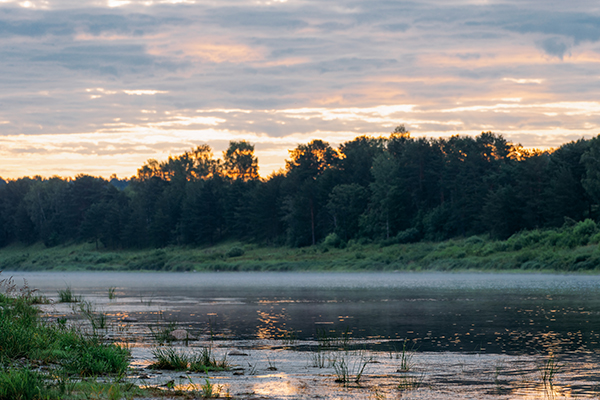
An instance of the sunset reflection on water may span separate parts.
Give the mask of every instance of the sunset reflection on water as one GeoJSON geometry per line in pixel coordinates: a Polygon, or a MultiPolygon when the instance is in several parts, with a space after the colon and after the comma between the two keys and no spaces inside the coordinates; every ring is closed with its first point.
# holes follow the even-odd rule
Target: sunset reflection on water
{"type": "MultiPolygon", "coordinates": [[[[101,333],[125,346],[133,344],[138,356],[131,365],[141,368],[147,366],[156,342],[149,329],[157,331],[174,326],[188,330],[199,341],[190,343],[186,350],[212,343],[222,353],[237,347],[250,356],[232,361],[247,370],[243,378],[255,395],[287,398],[302,397],[310,388],[310,379],[319,379],[335,389],[330,371],[311,370],[308,354],[319,347],[319,331],[333,338],[349,332],[351,350],[372,351],[379,362],[370,367],[377,371],[377,385],[391,393],[397,391],[399,375],[396,355],[406,342],[415,352],[415,376],[422,374],[432,388],[462,387],[479,394],[484,392],[522,399],[547,399],[596,398],[600,376],[596,371],[600,361],[600,277],[518,275],[500,274],[145,274],[79,274],[51,275],[27,274],[28,281],[51,298],[67,284],[109,318],[110,330],[101,333]],[[540,364],[552,354],[562,366],[551,386],[540,383],[540,364]],[[106,295],[106,288],[115,286],[115,279],[119,280],[119,296],[111,302],[106,295]],[[277,373],[264,373],[274,354],[278,354],[277,373]],[[259,370],[256,375],[249,374],[250,357],[259,370]],[[298,374],[308,374],[309,378],[301,380],[298,374]]],[[[71,305],[55,303],[41,306],[48,318],[73,317],[71,305]]],[[[225,383],[224,377],[216,377],[214,383],[225,383]]],[[[194,384],[202,383],[203,377],[195,376],[194,384]]],[[[186,388],[187,382],[176,382],[186,388]]]]}

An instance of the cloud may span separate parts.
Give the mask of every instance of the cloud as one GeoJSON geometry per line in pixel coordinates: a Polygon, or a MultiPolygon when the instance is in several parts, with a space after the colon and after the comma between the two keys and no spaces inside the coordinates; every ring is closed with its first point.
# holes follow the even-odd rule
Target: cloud
{"type": "Polygon", "coordinates": [[[0,20],[0,35],[9,35],[35,37],[39,37],[48,35],[67,36],[71,36],[75,33],[75,29],[73,25],[68,23],[54,23],[46,21],[12,21],[0,20]]]}
{"type": "Polygon", "coordinates": [[[415,135],[477,134],[483,130],[492,130],[523,139],[529,135],[543,145],[574,135],[592,135],[600,125],[596,103],[600,88],[598,68],[599,13],[591,1],[576,2],[496,1],[444,1],[290,0],[286,2],[251,2],[239,0],[198,0],[182,2],[133,0],[113,8],[95,0],[32,1],[32,7],[26,9],[15,3],[0,3],[0,122],[0,142],[13,149],[0,163],[0,174],[18,174],[15,165],[28,166],[18,160],[19,152],[41,151],[37,166],[49,171],[64,160],[63,170],[76,171],[78,165],[93,171],[121,168],[132,172],[146,159],[175,154],[203,141],[218,147],[232,138],[250,140],[270,151],[259,157],[262,163],[281,166],[289,148],[319,136],[338,143],[360,134],[387,135],[397,124],[406,123],[415,135]],[[388,114],[373,110],[394,109],[388,114]]]}
{"type": "Polygon", "coordinates": [[[87,70],[106,75],[118,76],[129,73],[148,73],[154,69],[164,69],[173,70],[184,66],[174,62],[147,54],[145,46],[136,44],[115,44],[111,45],[101,44],[88,44],[90,45],[72,46],[54,51],[48,51],[44,54],[31,56],[30,61],[37,63],[56,63],[68,69],[75,70],[87,70]]]}
{"type": "Polygon", "coordinates": [[[562,60],[564,56],[567,52],[569,50],[570,46],[561,39],[556,37],[548,38],[540,42],[540,47],[549,55],[554,56],[562,60]]]}
{"type": "Polygon", "coordinates": [[[559,35],[573,40],[576,45],[582,42],[597,42],[600,38],[600,16],[594,15],[587,13],[561,12],[541,10],[525,10],[519,16],[515,16],[517,20],[513,23],[507,23],[505,28],[522,33],[541,33],[549,35],[559,35]]]}

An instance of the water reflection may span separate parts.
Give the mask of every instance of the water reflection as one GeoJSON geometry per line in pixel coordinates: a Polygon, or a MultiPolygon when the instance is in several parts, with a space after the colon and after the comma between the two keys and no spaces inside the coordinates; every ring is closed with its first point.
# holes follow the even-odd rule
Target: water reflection
{"type": "Polygon", "coordinates": [[[216,339],[281,339],[293,332],[296,340],[315,340],[319,329],[338,332],[351,331],[353,339],[370,340],[372,346],[400,346],[405,339],[414,342],[420,351],[444,351],[531,354],[539,353],[579,354],[597,351],[600,340],[600,277],[592,276],[484,274],[310,274],[242,273],[180,274],[83,273],[13,273],[15,280],[26,278],[31,286],[50,296],[56,296],[56,291],[69,285],[77,295],[82,295],[119,320],[139,320],[139,325],[172,323],[188,327],[196,335],[213,334],[216,339]],[[109,301],[106,290],[110,287],[117,287],[118,298],[109,301]]]}

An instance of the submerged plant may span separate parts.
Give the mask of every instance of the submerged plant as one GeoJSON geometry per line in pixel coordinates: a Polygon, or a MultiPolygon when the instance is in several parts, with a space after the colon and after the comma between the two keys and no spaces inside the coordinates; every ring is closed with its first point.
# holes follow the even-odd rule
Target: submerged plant
{"type": "Polygon", "coordinates": [[[539,369],[540,373],[540,377],[544,385],[553,385],[553,380],[555,376],[561,368],[561,367],[552,354],[542,365],[539,369]]]}
{"type": "Polygon", "coordinates": [[[398,385],[398,389],[402,391],[409,390],[417,390],[423,385],[424,375],[422,374],[418,376],[403,376],[400,381],[398,385]]]}

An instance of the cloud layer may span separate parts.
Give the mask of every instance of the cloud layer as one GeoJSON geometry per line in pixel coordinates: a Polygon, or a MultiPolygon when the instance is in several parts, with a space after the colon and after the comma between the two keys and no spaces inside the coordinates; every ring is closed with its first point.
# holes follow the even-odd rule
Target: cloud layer
{"type": "Polygon", "coordinates": [[[289,148],[317,137],[337,144],[361,134],[386,135],[403,122],[415,136],[447,136],[492,130],[528,147],[552,147],[574,139],[596,135],[600,124],[600,9],[595,2],[479,1],[295,1],[192,0],[150,1],[42,0],[22,1],[0,0],[0,158],[0,176],[92,174],[130,176],[148,158],[162,158],[208,142],[218,155],[230,140],[246,139],[255,142],[263,176],[283,166],[289,148]]]}

